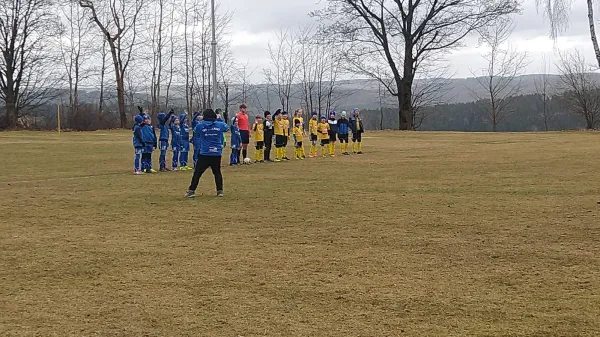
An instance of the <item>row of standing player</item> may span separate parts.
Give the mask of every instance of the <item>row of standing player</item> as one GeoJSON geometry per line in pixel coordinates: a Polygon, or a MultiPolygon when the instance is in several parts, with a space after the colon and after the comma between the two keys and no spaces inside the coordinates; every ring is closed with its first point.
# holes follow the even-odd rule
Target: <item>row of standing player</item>
{"type": "MultiPolygon", "coordinates": [[[[243,163],[240,158],[244,142],[249,143],[250,131],[254,133],[254,142],[255,148],[254,163],[272,162],[270,156],[273,140],[275,140],[275,162],[289,160],[287,153],[288,140],[293,137],[294,143],[294,158],[301,160],[306,158],[304,146],[304,139],[306,135],[301,109],[296,110],[291,128],[287,111],[277,110],[272,117],[269,111],[264,112],[264,119],[259,115],[255,116],[255,121],[251,128],[242,131],[238,123],[245,115],[245,105],[241,105],[241,113],[232,119],[231,135],[231,148],[230,165],[238,165],[243,163]]],[[[349,155],[348,149],[349,145],[349,134],[352,133],[352,152],[356,154],[362,154],[362,135],[364,128],[358,109],[354,109],[352,116],[348,119],[344,110],[341,114],[341,118],[336,119],[336,111],[331,111],[328,118],[323,115],[318,118],[317,112],[313,111],[309,122],[308,133],[310,137],[311,145],[308,157],[312,158],[317,157],[317,146],[320,142],[322,156],[336,156],[335,142],[339,139],[341,154],[349,155]]],[[[250,158],[245,158],[245,162],[251,162],[250,158]]],[[[247,153],[243,153],[244,158],[247,153]]]]}
{"type": "MultiPolygon", "coordinates": [[[[173,170],[192,170],[188,165],[190,146],[190,129],[187,123],[187,114],[181,114],[177,117],[172,109],[168,114],[161,113],[157,114],[159,137],[156,137],[155,129],[151,124],[151,119],[147,112],[138,106],[140,114],[135,117],[135,124],[133,128],[133,144],[135,149],[134,174],[153,173],[158,172],[152,168],[152,154],[154,150],[160,149],[160,155],[159,159],[160,171],[170,171],[166,166],[166,155],[169,144],[169,134],[171,134],[171,148],[173,152],[172,166],[173,170]]],[[[270,151],[275,137],[275,162],[288,160],[286,149],[291,129],[294,140],[294,158],[299,159],[305,159],[305,155],[303,143],[305,133],[301,109],[297,109],[294,118],[294,127],[290,128],[287,112],[279,110],[273,115],[274,121],[269,111],[264,112],[265,120],[259,115],[252,127],[256,149],[254,157],[254,162],[271,162],[270,151]]],[[[362,134],[364,130],[363,124],[360,118],[358,109],[354,109],[352,117],[347,120],[345,111],[341,113],[341,118],[336,120],[336,112],[331,110],[329,120],[324,115],[317,121],[317,114],[314,110],[309,125],[311,145],[309,157],[317,157],[316,145],[319,140],[322,151],[322,156],[335,156],[335,146],[336,136],[340,141],[342,154],[348,155],[348,134],[352,131],[352,147],[353,153],[362,154],[362,134]]],[[[239,165],[241,152],[246,157],[246,148],[251,135],[248,125],[245,105],[240,105],[240,112],[232,120],[232,128],[230,165],[239,165]],[[240,130],[238,120],[244,120],[246,130],[240,130]]],[[[191,140],[194,150],[193,160],[195,166],[198,157],[199,139],[193,135],[191,140]]],[[[202,120],[198,111],[192,118],[192,129],[202,120]]],[[[226,140],[223,135],[222,146],[226,146],[226,140]]],[[[245,162],[250,162],[249,158],[245,158],[245,162]]],[[[218,115],[217,120],[223,120],[218,115]]]]}

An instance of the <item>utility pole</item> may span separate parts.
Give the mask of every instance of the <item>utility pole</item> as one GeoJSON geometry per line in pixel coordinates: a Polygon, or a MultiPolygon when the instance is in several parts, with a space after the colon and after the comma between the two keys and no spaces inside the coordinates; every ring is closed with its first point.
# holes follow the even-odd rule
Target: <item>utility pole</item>
{"type": "Polygon", "coordinates": [[[212,102],[211,106],[213,110],[216,110],[217,95],[217,87],[218,89],[217,81],[217,77],[216,54],[217,50],[216,31],[215,6],[215,0],[211,0],[212,16],[212,44],[211,42],[212,48],[212,81],[213,85],[212,92],[213,93],[212,102]]]}

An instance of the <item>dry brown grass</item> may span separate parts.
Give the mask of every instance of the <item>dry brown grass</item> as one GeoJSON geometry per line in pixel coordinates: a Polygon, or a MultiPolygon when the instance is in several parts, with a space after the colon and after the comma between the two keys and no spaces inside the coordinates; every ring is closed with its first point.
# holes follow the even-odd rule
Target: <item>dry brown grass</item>
{"type": "Polygon", "coordinates": [[[0,133],[0,336],[543,336],[597,336],[600,332],[600,161],[600,134],[594,133],[494,134],[417,133],[371,133],[365,141],[365,155],[224,169],[226,198],[215,199],[212,175],[204,177],[198,190],[206,195],[193,200],[182,199],[192,172],[133,176],[129,132],[67,133],[59,137],[46,133],[0,133]]]}

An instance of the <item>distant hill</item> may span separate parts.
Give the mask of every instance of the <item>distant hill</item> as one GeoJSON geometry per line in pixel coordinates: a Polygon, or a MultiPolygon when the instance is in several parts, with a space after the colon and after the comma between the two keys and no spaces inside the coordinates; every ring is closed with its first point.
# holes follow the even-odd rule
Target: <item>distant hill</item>
{"type": "MultiPolygon", "coordinates": [[[[336,108],[340,110],[349,110],[356,106],[362,109],[374,109],[379,107],[378,82],[374,80],[364,79],[343,80],[338,83],[339,94],[344,97],[338,101],[336,108]]],[[[447,80],[446,93],[443,98],[443,103],[450,104],[476,102],[476,96],[485,97],[485,88],[481,87],[476,78],[455,78],[447,80]]],[[[279,100],[275,92],[271,87],[269,97],[266,96],[266,84],[253,85],[255,93],[248,100],[251,110],[258,111],[260,106],[274,110],[278,107],[279,100]],[[271,106],[267,107],[269,100],[271,106]],[[255,102],[260,101],[260,105],[255,102]]],[[[520,95],[528,95],[536,93],[536,82],[541,83],[543,75],[534,74],[520,76],[515,80],[521,82],[521,88],[520,95]]],[[[177,107],[185,107],[184,93],[183,87],[174,86],[171,90],[171,105],[177,107]]],[[[95,89],[82,89],[80,95],[81,102],[88,103],[96,103],[99,98],[99,91],[95,89]]],[[[547,90],[551,93],[560,92],[558,75],[546,75],[549,85],[547,90]]],[[[292,91],[296,93],[291,101],[291,107],[301,106],[301,89],[299,85],[294,85],[292,91]]],[[[134,100],[140,104],[147,103],[150,95],[141,88],[134,96],[134,100]]],[[[384,106],[395,106],[395,98],[387,96],[384,100],[384,106]]],[[[116,101],[114,92],[109,91],[104,94],[109,97],[109,103],[116,101]]],[[[426,86],[429,80],[417,80],[417,86],[426,86]]],[[[230,97],[236,97],[239,93],[233,88],[230,93],[230,97]]],[[[230,110],[234,110],[238,102],[230,102],[230,110]]],[[[600,83],[600,74],[593,74],[596,78],[600,83]]],[[[63,95],[62,99],[64,103],[68,99],[63,95]]]]}

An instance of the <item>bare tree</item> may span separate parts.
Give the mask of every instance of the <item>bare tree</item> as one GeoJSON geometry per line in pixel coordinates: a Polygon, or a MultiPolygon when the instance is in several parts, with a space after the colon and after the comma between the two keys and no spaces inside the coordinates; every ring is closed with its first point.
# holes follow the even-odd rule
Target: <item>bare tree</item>
{"type": "MultiPolygon", "coordinates": [[[[536,6],[543,6],[545,15],[546,15],[550,22],[551,34],[552,38],[556,40],[560,33],[564,32],[569,26],[571,7],[573,1],[569,0],[536,0],[536,6]]],[[[586,0],[587,6],[588,25],[589,27],[590,37],[595,54],[597,64],[600,68],[600,49],[595,29],[594,8],[594,0],[586,0]]]]}
{"type": "Polygon", "coordinates": [[[450,87],[450,77],[445,67],[438,68],[434,67],[423,72],[422,77],[413,83],[412,98],[413,124],[412,122],[413,130],[418,130],[422,124],[429,116],[430,108],[434,107],[435,105],[442,104],[447,100],[450,87]]]}
{"type": "Polygon", "coordinates": [[[155,115],[159,110],[161,106],[160,101],[163,65],[163,52],[165,47],[164,36],[163,37],[164,31],[163,27],[165,19],[164,14],[166,4],[166,0],[156,0],[156,7],[154,7],[154,12],[151,16],[153,19],[153,24],[150,29],[151,35],[150,39],[152,50],[152,66],[151,91],[151,101],[150,108],[152,115],[155,115]]]}
{"type": "Polygon", "coordinates": [[[472,90],[473,95],[482,105],[484,112],[484,116],[492,125],[493,132],[497,131],[497,124],[512,112],[509,108],[510,103],[514,100],[514,96],[520,91],[521,85],[521,78],[519,77],[526,65],[527,55],[525,52],[519,52],[510,46],[504,48],[504,45],[508,40],[514,28],[513,22],[508,16],[497,20],[493,25],[482,27],[478,29],[481,40],[490,50],[482,56],[487,61],[487,69],[483,70],[483,76],[479,77],[473,73],[480,86],[485,89],[486,95],[480,95],[474,90],[472,90]]]}
{"type": "Polygon", "coordinates": [[[100,115],[102,115],[104,106],[105,79],[105,77],[107,66],[107,59],[108,55],[106,39],[103,39],[102,46],[100,50],[101,57],[100,76],[100,82],[98,111],[100,115]]]}
{"type": "Polygon", "coordinates": [[[584,117],[587,129],[594,129],[597,125],[600,118],[600,86],[593,76],[593,68],[587,65],[584,56],[578,51],[560,54],[560,61],[556,64],[560,75],[560,88],[565,91],[562,95],[562,99],[571,112],[584,117]]]}
{"type": "Polygon", "coordinates": [[[3,104],[6,112],[4,124],[9,128],[16,128],[20,118],[56,96],[56,92],[53,88],[57,78],[54,69],[50,63],[54,61],[50,52],[49,41],[55,30],[52,24],[56,20],[51,10],[51,2],[46,0],[15,0],[0,2],[0,75],[0,100],[3,104]]]}
{"type": "Polygon", "coordinates": [[[290,100],[294,93],[292,91],[294,83],[300,70],[300,64],[299,59],[296,53],[296,37],[289,31],[280,30],[277,34],[275,46],[270,41],[268,47],[271,63],[274,69],[269,75],[268,81],[275,89],[279,98],[282,109],[286,111],[290,111],[290,100]]]}
{"type": "Polygon", "coordinates": [[[439,56],[459,46],[464,37],[473,31],[504,15],[517,11],[518,5],[514,0],[438,0],[434,1],[370,0],[328,0],[328,7],[312,14],[323,19],[327,25],[323,32],[323,38],[330,38],[346,45],[344,56],[353,71],[359,74],[369,76],[381,82],[391,95],[397,98],[399,111],[400,129],[411,130],[413,126],[412,96],[413,84],[417,71],[424,60],[439,56]],[[379,64],[386,64],[389,68],[384,77],[377,76],[375,70],[379,64]]]}
{"type": "Polygon", "coordinates": [[[549,103],[550,103],[553,93],[549,80],[547,64],[545,58],[542,61],[542,72],[541,77],[534,80],[535,90],[538,96],[535,103],[536,105],[536,110],[541,112],[540,116],[543,122],[545,131],[549,131],[549,125],[552,120],[556,114],[556,110],[551,107],[549,103]]]}
{"type": "Polygon", "coordinates": [[[86,9],[90,12],[91,18],[96,24],[103,34],[109,46],[113,62],[117,89],[118,108],[120,117],[120,123],[122,128],[127,128],[127,116],[125,106],[125,74],[132,57],[132,53],[136,40],[136,22],[139,14],[145,2],[144,0],[117,0],[106,2],[87,0],[78,0],[80,6],[86,9]]]}
{"type": "MultiPolygon", "coordinates": [[[[217,53],[218,61],[218,72],[219,78],[218,83],[218,93],[223,104],[223,112],[229,114],[229,106],[231,102],[231,92],[233,84],[232,83],[236,70],[236,66],[235,61],[231,53],[226,51],[222,51],[217,53]]],[[[227,46],[228,49],[228,43],[227,46]]]]}
{"type": "Polygon", "coordinates": [[[84,68],[84,63],[89,59],[92,43],[90,31],[91,26],[84,14],[82,8],[73,2],[70,2],[64,6],[61,6],[61,10],[66,22],[60,25],[59,43],[62,61],[65,69],[66,75],[69,85],[69,102],[67,123],[72,124],[78,113],[79,99],[79,86],[81,81],[87,76],[87,72],[84,68]]]}
{"type": "Polygon", "coordinates": [[[170,14],[169,39],[169,49],[168,60],[169,64],[168,79],[166,87],[165,100],[165,110],[168,110],[170,103],[170,96],[171,88],[173,81],[175,71],[174,66],[176,45],[175,26],[175,2],[171,3],[170,14]]]}

